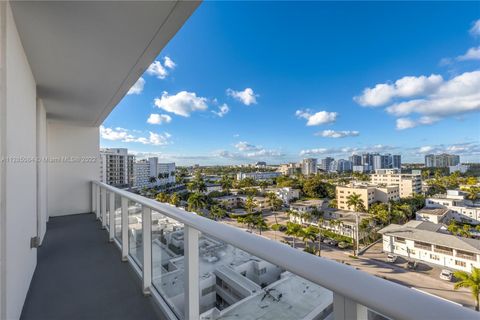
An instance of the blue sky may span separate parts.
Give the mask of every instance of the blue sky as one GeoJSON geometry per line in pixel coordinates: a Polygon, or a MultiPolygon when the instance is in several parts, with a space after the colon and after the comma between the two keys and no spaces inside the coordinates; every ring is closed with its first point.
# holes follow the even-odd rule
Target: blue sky
{"type": "Polygon", "coordinates": [[[154,155],[181,165],[250,163],[261,160],[273,163],[296,161],[304,157],[324,157],[347,158],[352,152],[375,151],[402,154],[404,161],[422,161],[424,153],[449,152],[461,154],[461,161],[480,161],[480,8],[478,2],[454,3],[409,3],[243,2],[204,2],[160,54],[155,62],[107,118],[101,129],[101,146],[106,147],[126,147],[140,157],[154,155]]]}

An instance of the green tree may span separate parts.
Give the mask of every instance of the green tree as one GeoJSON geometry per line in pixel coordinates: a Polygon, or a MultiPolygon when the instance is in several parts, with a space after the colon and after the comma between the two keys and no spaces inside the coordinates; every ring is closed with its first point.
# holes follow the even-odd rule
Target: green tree
{"type": "Polygon", "coordinates": [[[252,196],[248,196],[245,202],[245,210],[248,214],[252,214],[257,206],[255,202],[255,201],[252,196]]]}
{"type": "Polygon", "coordinates": [[[479,199],[480,188],[474,187],[470,187],[466,196],[466,198],[472,201],[475,201],[479,199]]]}
{"type": "Polygon", "coordinates": [[[365,211],[365,207],[364,203],[359,194],[354,193],[346,197],[347,201],[346,203],[349,208],[353,207],[354,211],[365,211]]]}
{"type": "Polygon", "coordinates": [[[289,222],[287,222],[287,229],[285,232],[285,234],[292,237],[292,247],[295,248],[295,243],[296,239],[299,235],[302,229],[302,227],[300,224],[289,222]]]}
{"type": "Polygon", "coordinates": [[[213,205],[210,210],[210,214],[213,218],[216,221],[225,217],[226,215],[226,210],[222,208],[222,207],[218,205],[213,205]]]}
{"type": "Polygon", "coordinates": [[[157,194],[156,199],[157,201],[162,202],[169,202],[170,200],[170,196],[167,194],[163,192],[161,192],[157,194]]]}
{"type": "Polygon", "coordinates": [[[233,184],[233,180],[227,175],[223,175],[220,181],[220,185],[222,186],[222,190],[227,193],[229,193],[231,188],[232,188],[233,184]]]}
{"type": "Polygon", "coordinates": [[[262,215],[257,215],[254,219],[254,225],[259,231],[260,236],[262,232],[262,230],[268,230],[268,226],[265,219],[264,219],[262,215]]]}
{"type": "Polygon", "coordinates": [[[472,272],[468,273],[463,271],[455,271],[454,276],[457,280],[454,286],[454,290],[458,290],[460,288],[469,288],[473,297],[475,301],[475,311],[479,311],[480,287],[480,268],[472,267],[472,272]]]}
{"type": "Polygon", "coordinates": [[[193,192],[189,197],[187,201],[188,205],[188,210],[191,211],[196,211],[205,208],[207,204],[206,199],[204,195],[198,192],[193,192]]]}
{"type": "Polygon", "coordinates": [[[177,192],[173,193],[170,197],[170,204],[175,205],[173,206],[178,206],[180,203],[180,197],[177,192]]]}

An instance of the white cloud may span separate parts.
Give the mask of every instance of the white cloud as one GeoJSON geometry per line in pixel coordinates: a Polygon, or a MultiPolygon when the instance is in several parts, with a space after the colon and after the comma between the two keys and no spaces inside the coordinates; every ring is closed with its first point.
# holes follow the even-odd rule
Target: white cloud
{"type": "Polygon", "coordinates": [[[136,130],[130,130],[118,127],[113,129],[100,126],[100,134],[101,138],[112,141],[131,142],[135,142],[144,144],[155,145],[163,145],[170,144],[171,135],[166,132],[160,134],[152,132],[150,132],[148,137],[139,137],[130,133],[132,132],[136,132],[136,130]]]}
{"type": "Polygon", "coordinates": [[[172,61],[169,57],[165,57],[164,60],[164,64],[161,63],[161,61],[155,60],[148,68],[146,72],[150,75],[155,76],[160,79],[164,79],[168,76],[169,72],[169,70],[173,70],[176,66],[176,65],[173,60],[172,61]]]}
{"type": "Polygon", "coordinates": [[[352,131],[348,130],[344,131],[326,130],[321,131],[323,132],[319,132],[314,135],[316,135],[324,137],[333,138],[337,138],[352,137],[359,136],[359,131],[352,131]]]}
{"type": "Polygon", "coordinates": [[[427,77],[422,75],[421,77],[407,76],[399,79],[392,84],[384,83],[378,84],[372,88],[366,88],[362,93],[362,95],[354,97],[354,100],[362,106],[375,107],[381,106],[390,103],[395,98],[406,98],[428,94],[440,86],[443,82],[442,76],[433,74],[427,77]]]}
{"type": "Polygon", "coordinates": [[[312,155],[321,155],[329,153],[331,153],[332,149],[324,148],[313,148],[315,149],[311,149],[301,150],[300,153],[301,156],[312,155]]]}
{"type": "Polygon", "coordinates": [[[248,106],[252,104],[257,104],[257,100],[255,99],[259,96],[258,95],[254,93],[253,89],[249,88],[247,88],[242,91],[236,91],[230,88],[226,90],[227,95],[230,96],[248,106]]]}
{"type": "Polygon", "coordinates": [[[321,112],[312,113],[310,109],[309,111],[308,109],[306,110],[297,110],[295,114],[298,118],[303,118],[307,120],[306,126],[315,126],[335,122],[338,115],[339,114],[335,112],[319,111],[321,112]]]}
{"type": "Polygon", "coordinates": [[[437,117],[427,116],[423,116],[416,120],[409,118],[398,118],[396,121],[396,128],[399,130],[403,130],[416,127],[420,125],[427,125],[432,124],[440,120],[441,119],[437,117]]]}
{"type": "Polygon", "coordinates": [[[170,58],[171,57],[165,56],[164,61],[164,65],[166,68],[173,69],[176,67],[176,63],[170,58]]]}
{"type": "Polygon", "coordinates": [[[161,98],[156,98],[153,103],[159,108],[172,113],[185,117],[189,117],[192,112],[197,111],[203,111],[208,109],[207,99],[203,97],[197,97],[196,93],[184,91],[181,91],[174,95],[169,95],[168,92],[163,92],[161,98]]]}
{"type": "Polygon", "coordinates": [[[480,46],[476,47],[473,47],[469,49],[468,50],[465,54],[457,57],[456,60],[460,61],[475,60],[480,60],[480,46]]]}
{"type": "Polygon", "coordinates": [[[150,114],[149,118],[147,119],[147,123],[153,124],[157,124],[170,123],[172,120],[171,116],[164,114],[150,114]]]}
{"type": "Polygon", "coordinates": [[[480,144],[477,142],[464,142],[466,143],[461,143],[446,145],[442,144],[436,145],[429,145],[420,147],[414,151],[418,154],[434,154],[447,153],[451,153],[468,156],[475,156],[480,155],[480,144]]]}
{"type": "Polygon", "coordinates": [[[404,116],[415,113],[439,118],[452,115],[457,115],[472,111],[476,111],[480,110],[480,71],[466,72],[450,80],[445,82],[433,93],[423,98],[405,101],[394,104],[387,108],[388,112],[397,116],[404,116]]]}
{"type": "Polygon", "coordinates": [[[245,141],[241,141],[237,143],[234,146],[236,149],[243,152],[244,151],[257,151],[261,150],[261,147],[258,147],[245,141]]]}
{"type": "Polygon", "coordinates": [[[470,33],[475,36],[480,36],[480,19],[478,20],[476,20],[473,24],[470,30],[470,33]]]}
{"type": "Polygon", "coordinates": [[[212,113],[216,114],[217,116],[222,117],[228,113],[230,109],[229,108],[227,104],[222,104],[224,105],[219,106],[217,111],[212,110],[212,113]]]}
{"type": "Polygon", "coordinates": [[[127,95],[136,94],[140,94],[143,90],[145,83],[145,81],[141,76],[136,82],[129,90],[127,93],[127,95]]]}

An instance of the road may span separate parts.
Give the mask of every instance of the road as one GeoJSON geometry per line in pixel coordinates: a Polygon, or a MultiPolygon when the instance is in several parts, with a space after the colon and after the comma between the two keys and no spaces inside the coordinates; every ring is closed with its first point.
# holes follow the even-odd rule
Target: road
{"type": "MultiPolygon", "coordinates": [[[[462,288],[457,291],[453,290],[453,283],[439,279],[441,268],[429,265],[423,263],[419,263],[417,270],[413,271],[405,269],[406,260],[400,257],[395,263],[386,262],[381,243],[377,243],[370,248],[358,258],[351,258],[352,250],[342,250],[337,247],[332,247],[325,244],[321,244],[321,253],[322,257],[334,260],[338,262],[347,264],[359,270],[381,277],[385,279],[405,286],[412,287],[417,289],[454,302],[473,309],[474,307],[474,302],[469,290],[462,288]]],[[[274,240],[292,243],[292,238],[279,231],[268,230],[262,232],[261,236],[274,240]]],[[[278,223],[284,224],[289,220],[284,212],[277,212],[277,219],[278,223]]],[[[264,217],[267,221],[268,225],[275,223],[275,216],[271,213],[264,213],[264,217]]],[[[245,226],[239,224],[233,219],[226,218],[222,222],[241,228],[245,228],[245,226]]],[[[297,239],[295,248],[303,250],[305,244],[299,239],[297,239]]],[[[258,229],[253,231],[258,234],[258,229]]]]}

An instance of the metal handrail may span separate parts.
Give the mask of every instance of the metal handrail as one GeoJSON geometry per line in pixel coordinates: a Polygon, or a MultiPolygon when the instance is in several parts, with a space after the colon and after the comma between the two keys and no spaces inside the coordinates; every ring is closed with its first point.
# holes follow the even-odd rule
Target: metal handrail
{"type": "Polygon", "coordinates": [[[346,265],[327,259],[306,253],[279,242],[270,240],[244,231],[240,229],[205,218],[168,204],[163,203],[96,181],[92,182],[98,186],[163,214],[203,233],[210,235],[293,273],[323,287],[348,298],[374,311],[393,319],[463,319],[479,319],[479,313],[435,297],[416,291],[404,286],[379,278],[346,265]]]}

